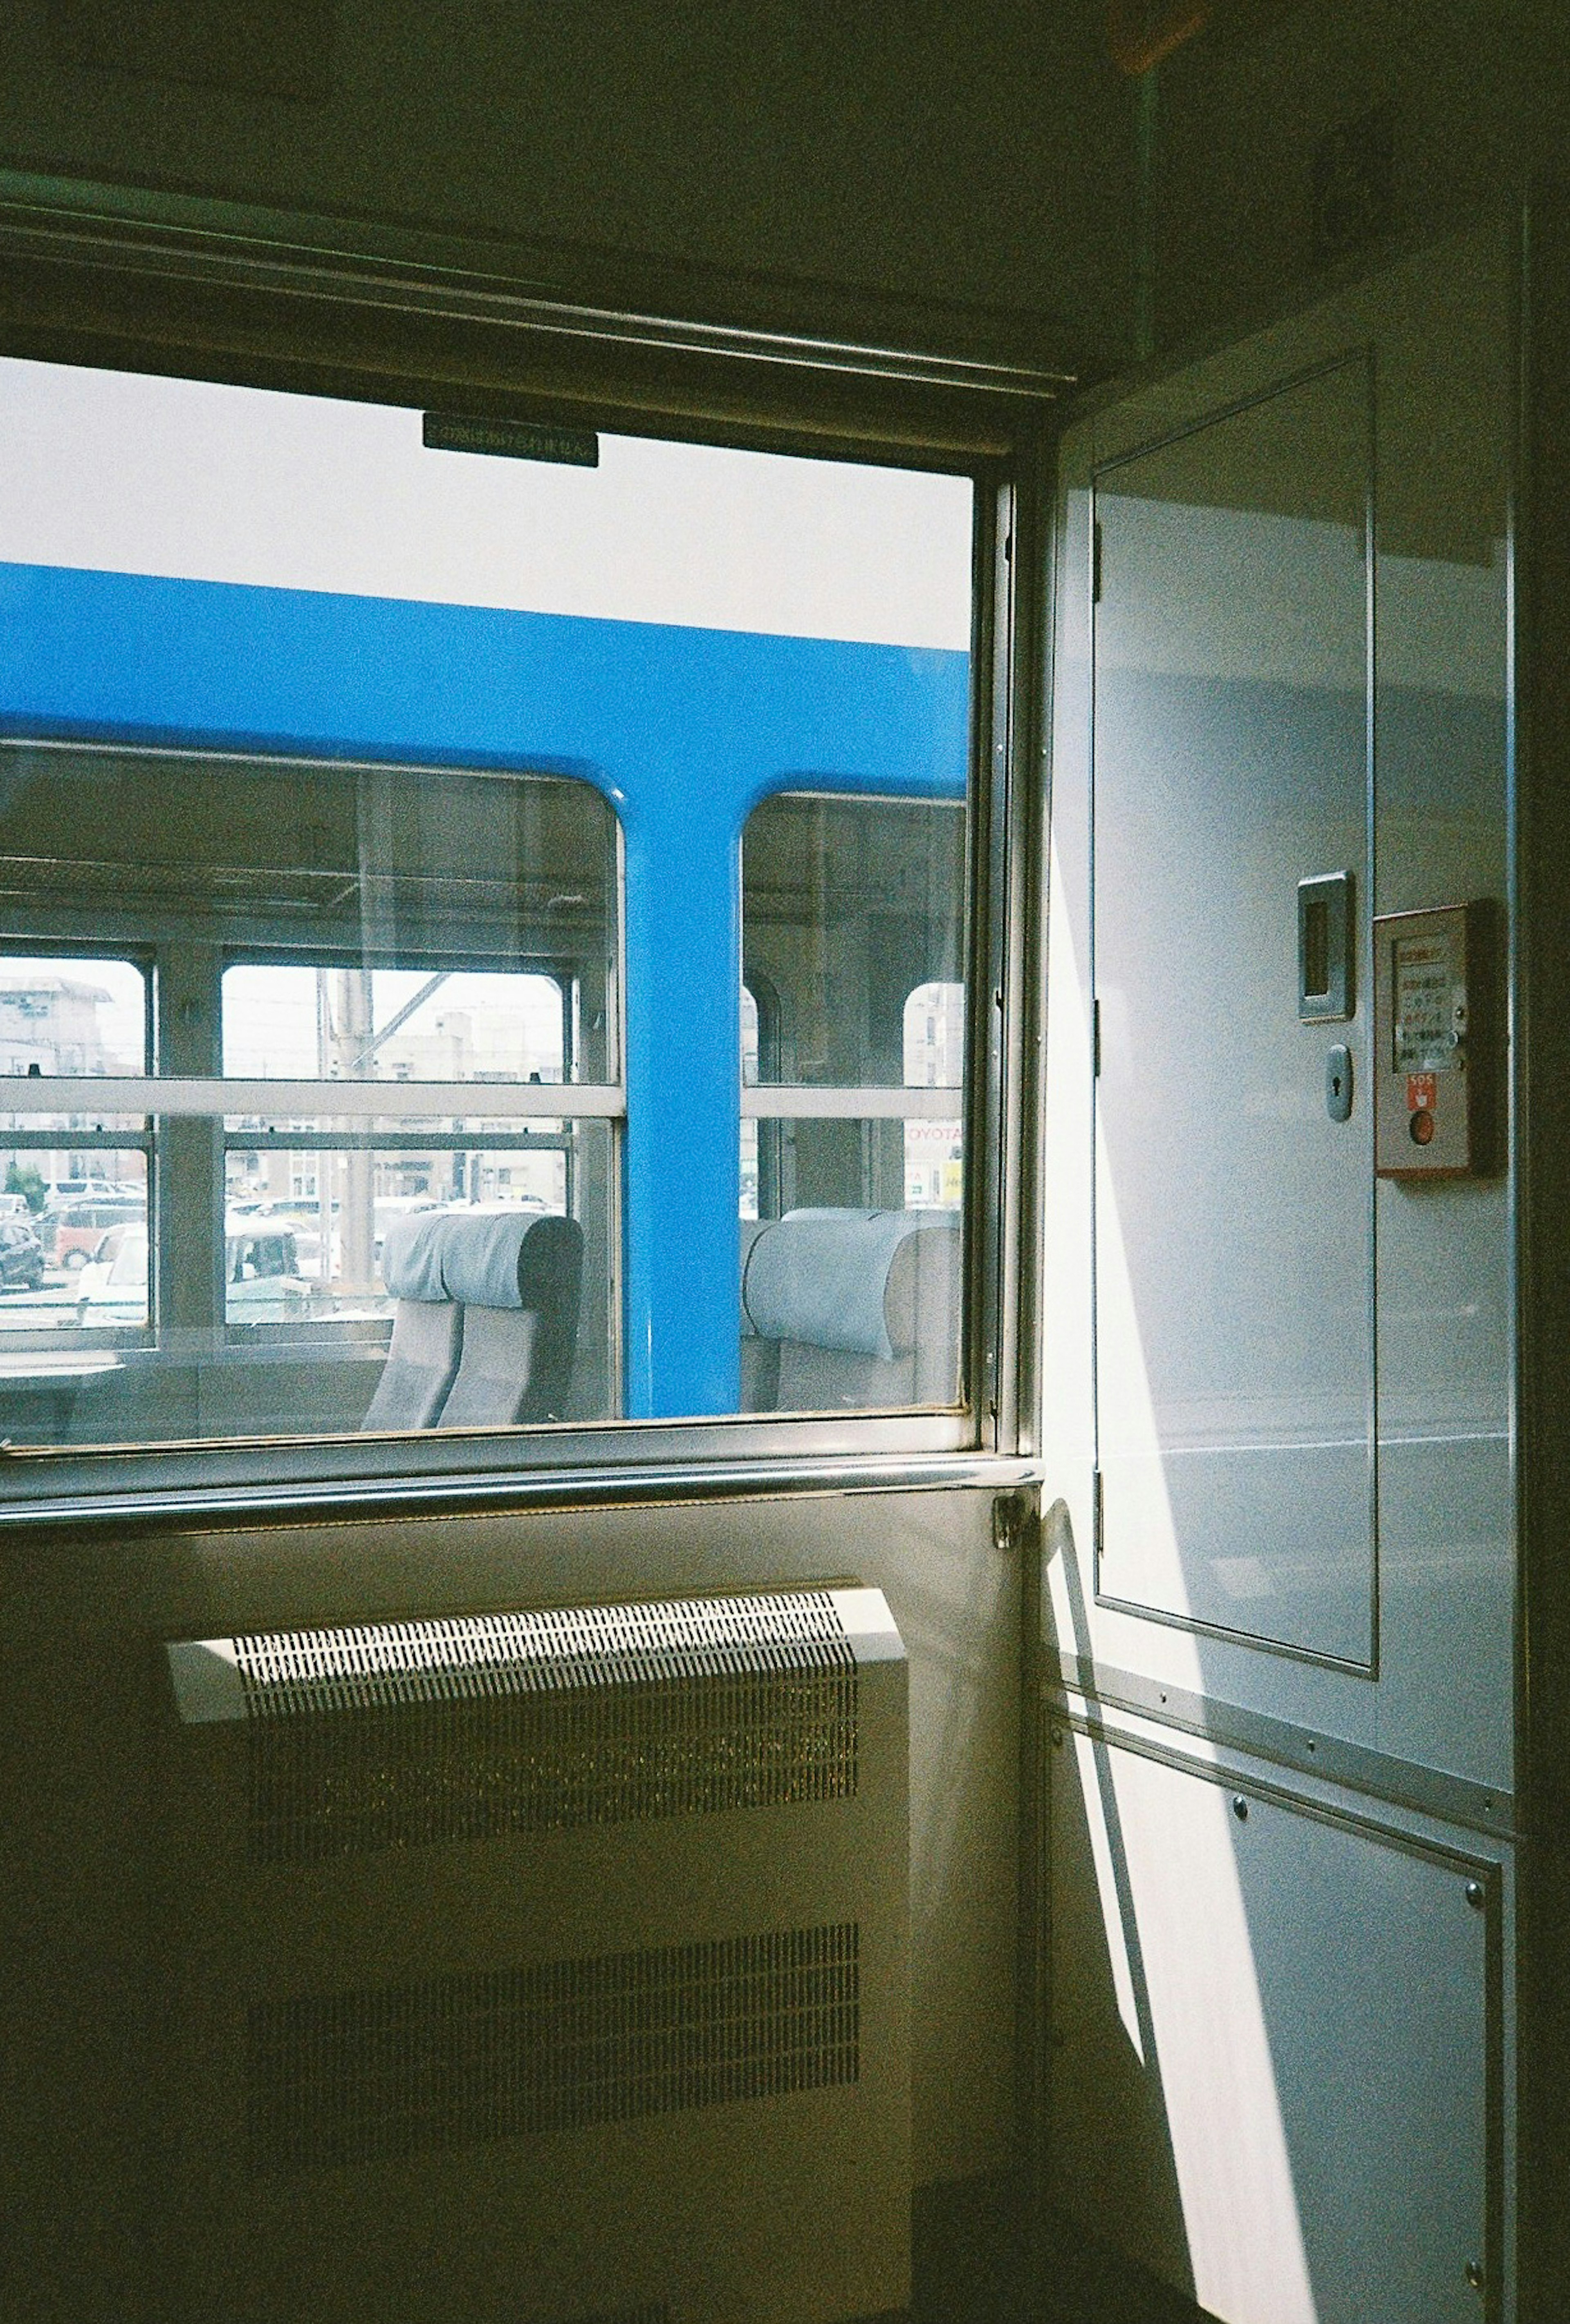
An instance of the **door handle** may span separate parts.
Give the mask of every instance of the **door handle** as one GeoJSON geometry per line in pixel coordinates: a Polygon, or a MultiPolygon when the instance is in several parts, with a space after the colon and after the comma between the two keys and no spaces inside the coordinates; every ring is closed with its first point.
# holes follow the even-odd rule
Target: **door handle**
{"type": "Polygon", "coordinates": [[[1352,872],[1342,872],[1303,880],[1298,885],[1298,1015],[1305,1022],[1350,1019],[1355,1011],[1353,964],[1352,872]]]}

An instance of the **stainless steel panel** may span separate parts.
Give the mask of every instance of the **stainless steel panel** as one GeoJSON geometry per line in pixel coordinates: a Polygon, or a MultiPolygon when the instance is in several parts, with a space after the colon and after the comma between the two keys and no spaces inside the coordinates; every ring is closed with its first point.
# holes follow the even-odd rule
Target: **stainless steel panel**
{"type": "Polygon", "coordinates": [[[1173,1764],[1057,1718],[1051,1729],[1052,2190],[1057,2200],[1227,2324],[1464,2324],[1487,2313],[1466,2272],[1475,2266],[1486,2289],[1503,2255],[1490,2248],[1499,1995],[1492,1969],[1501,1894],[1493,1866],[1469,1851],[1348,1820],[1229,1769],[1173,1764]]]}
{"type": "MultiPolygon", "coordinates": [[[[1094,1552],[1095,1319],[1092,1296],[1090,485],[1095,471],[1354,350],[1371,350],[1375,374],[1375,881],[1357,903],[1361,917],[1482,897],[1509,902],[1512,236],[1501,225],[1413,254],[1225,349],[1103,394],[1065,439],[1054,710],[1047,1094],[1044,1130],[1043,1499],[1055,1507],[1048,1601],[1056,1644],[1064,1652],[1366,1748],[1504,1795],[1513,1783],[1514,1525],[1512,1197],[1508,1176],[1412,1188],[1381,1181],[1374,1190],[1379,1503],[1376,1683],[1362,1671],[1259,1649],[1245,1631],[1206,1629],[1096,1598],[1094,1552]]],[[[1354,1066],[1353,1133],[1367,1118],[1354,1066]]],[[[1104,1005],[1104,1049],[1118,1029],[1104,1005]]],[[[1325,1130],[1322,1084],[1312,1099],[1325,1130]]]]}
{"type": "Polygon", "coordinates": [[[1325,1056],[1332,1038],[1351,1047],[1362,1078],[1365,1010],[1354,966],[1334,1032],[1298,1013],[1298,881],[1345,871],[1359,916],[1368,862],[1370,367],[1361,356],[1335,364],[1096,472],[1098,599],[1093,617],[1094,974],[1099,1032],[1095,1221],[1097,1445],[1103,1499],[1099,1593],[1131,1605],[1357,1665],[1374,1655],[1372,1227],[1368,1107],[1335,1121],[1325,1105],[1325,1056]]]}

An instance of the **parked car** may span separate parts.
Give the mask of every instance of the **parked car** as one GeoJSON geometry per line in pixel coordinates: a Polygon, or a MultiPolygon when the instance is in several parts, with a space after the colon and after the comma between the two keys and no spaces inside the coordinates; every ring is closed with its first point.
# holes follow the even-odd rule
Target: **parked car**
{"type": "Polygon", "coordinates": [[[269,1215],[232,1214],[226,1220],[226,1314],[229,1321],[249,1323],[303,1318],[311,1309],[311,1286],[301,1277],[296,1237],[290,1224],[269,1215]]]}
{"type": "Polygon", "coordinates": [[[144,1222],[123,1222],[101,1233],[90,1257],[82,1264],[77,1289],[78,1323],[94,1325],[120,1323],[141,1324],[147,1318],[148,1239],[144,1222]]]}
{"type": "MultiPolygon", "coordinates": [[[[273,1219],[232,1215],[226,1222],[225,1275],[225,1316],[227,1321],[247,1323],[302,1320],[311,1312],[311,1286],[300,1277],[293,1232],[273,1219]]],[[[78,1288],[77,1318],[85,1326],[145,1323],[148,1314],[149,1245],[145,1222],[125,1222],[106,1231],[83,1270],[78,1288]]]]}
{"type": "Polygon", "coordinates": [[[42,1241],[32,1226],[22,1219],[0,1218],[0,1290],[21,1288],[36,1291],[42,1284],[45,1264],[42,1241]]]}
{"type": "Polygon", "coordinates": [[[85,1265],[95,1251],[106,1231],[122,1223],[139,1222],[145,1230],[146,1203],[142,1196],[111,1194],[69,1202],[55,1213],[45,1213],[42,1226],[53,1263],[72,1271],[85,1265]]]}

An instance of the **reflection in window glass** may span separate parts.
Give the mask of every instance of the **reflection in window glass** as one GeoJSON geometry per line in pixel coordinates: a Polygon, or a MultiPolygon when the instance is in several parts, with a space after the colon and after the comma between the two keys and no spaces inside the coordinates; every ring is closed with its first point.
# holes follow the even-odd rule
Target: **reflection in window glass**
{"type": "MultiPolygon", "coordinates": [[[[388,1151],[364,1147],[291,1151],[247,1146],[244,1129],[230,1128],[226,1168],[227,1238],[263,1236],[274,1229],[287,1234],[290,1265],[270,1270],[298,1277],[310,1294],[300,1313],[337,1318],[385,1316],[392,1311],[380,1265],[388,1229],[427,1213],[567,1215],[573,1159],[588,1127],[554,1121],[535,1123],[503,1148],[489,1150],[466,1142],[496,1129],[445,1127],[424,1143],[388,1151]]],[[[259,1313],[229,1294],[226,1319],[233,1324],[280,1319],[259,1313]]],[[[232,1254],[224,1277],[230,1286],[259,1270],[234,1264],[232,1254]]]]}
{"type": "MultiPolygon", "coordinates": [[[[751,1409],[810,1410],[953,1403],[958,1391],[963,1158],[957,1091],[964,1068],[963,813],[951,803],[780,796],[753,811],[743,847],[744,957],[770,989],[773,1035],[750,1084],[754,1142],[743,1141],[743,1215],[760,1223],[743,1233],[743,1391],[751,1409]]],[[[748,1010],[743,1000],[743,1059],[748,1058],[748,1010]]]]}
{"type": "MultiPolygon", "coordinates": [[[[467,1384],[462,1421],[444,1417],[440,1396],[428,1415],[394,1423],[394,1433],[408,1425],[509,1426],[546,1413],[525,1411],[537,1334],[558,1348],[553,1417],[595,1416],[614,1399],[609,1250],[579,1223],[610,1172],[611,1123],[548,1120],[530,1124],[539,1150],[482,1145],[483,1125],[453,1125],[446,1141],[427,1150],[313,1148],[308,1156],[313,1188],[272,1200],[258,1190],[259,1167],[280,1157],[249,1148],[231,1120],[221,1254],[221,1323],[208,1330],[148,1332],[152,1247],[143,1210],[94,1236],[94,1256],[52,1305],[59,1335],[37,1373],[55,1385],[32,1416],[43,1434],[85,1446],[134,1443],[152,1435],[347,1434],[364,1428],[383,1381],[421,1353],[463,1306],[482,1378],[467,1384]],[[373,1193],[369,1250],[356,1243],[354,1189],[420,1185],[424,1191],[373,1193]],[[498,1249],[534,1305],[496,1310],[498,1249]],[[559,1241],[542,1268],[531,1240],[537,1222],[572,1239],[564,1272],[559,1241]]],[[[45,1298],[23,1301],[34,1325],[48,1319],[45,1298]]]]}
{"type": "Polygon", "coordinates": [[[905,1082],[906,1001],[913,987],[937,979],[958,984],[963,954],[964,814],[960,802],[784,795],[766,800],[750,816],[743,840],[743,946],[749,966],[767,975],[778,1019],[771,1058],[760,1072],[762,1081],[845,1087],[900,1085],[905,1082]]]}
{"type": "MultiPolygon", "coordinates": [[[[742,1357],[745,1408],[804,1412],[953,1404],[958,1399],[962,1241],[958,1207],[844,1204],[801,1205],[743,1231],[742,1357]]],[[[910,1126],[882,1118],[854,1123],[866,1148],[876,1142],[873,1134],[910,1126]]]]}
{"type": "MultiPolygon", "coordinates": [[[[917,988],[906,1001],[904,1014],[904,1080],[907,1086],[958,1090],[962,1087],[964,1041],[964,988],[958,982],[930,981],[917,988]]],[[[905,1201],[908,1206],[928,1205],[957,1210],[963,1199],[962,1124],[956,1106],[955,1117],[907,1122],[905,1129],[905,1201]]]]}
{"type": "Polygon", "coordinates": [[[538,973],[241,964],[225,970],[222,987],[223,1072],[231,1077],[560,1083],[564,1078],[564,993],[559,979],[538,973]]]}

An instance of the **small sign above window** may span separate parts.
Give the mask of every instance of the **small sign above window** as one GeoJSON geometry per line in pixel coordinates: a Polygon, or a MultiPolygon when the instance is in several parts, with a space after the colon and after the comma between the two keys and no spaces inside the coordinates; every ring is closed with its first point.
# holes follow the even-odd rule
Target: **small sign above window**
{"type": "Polygon", "coordinates": [[[597,432],[559,425],[506,420],[466,417],[425,412],[421,424],[424,447],[595,467],[600,464],[597,432]]]}

